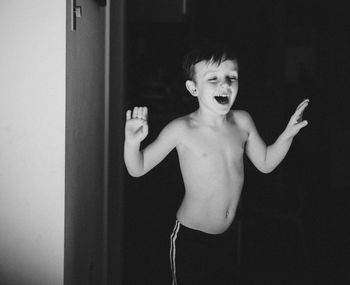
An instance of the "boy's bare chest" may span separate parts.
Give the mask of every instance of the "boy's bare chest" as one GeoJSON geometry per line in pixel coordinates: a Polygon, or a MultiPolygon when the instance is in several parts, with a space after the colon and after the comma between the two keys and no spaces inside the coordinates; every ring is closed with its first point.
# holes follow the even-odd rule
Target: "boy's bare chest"
{"type": "Polygon", "coordinates": [[[237,128],[233,127],[231,128],[227,128],[223,130],[217,130],[207,129],[201,128],[193,130],[187,135],[181,139],[184,150],[190,152],[194,155],[201,158],[220,157],[225,156],[223,157],[241,156],[244,150],[244,146],[246,139],[247,135],[242,131],[237,128]]]}

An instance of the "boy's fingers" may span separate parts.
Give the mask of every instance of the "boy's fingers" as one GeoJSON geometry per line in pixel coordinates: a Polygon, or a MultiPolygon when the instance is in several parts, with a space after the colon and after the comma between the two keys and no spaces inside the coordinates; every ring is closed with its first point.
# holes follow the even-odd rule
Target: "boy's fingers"
{"type": "Polygon", "coordinates": [[[308,101],[306,101],[302,103],[297,109],[294,114],[295,120],[299,123],[302,119],[302,115],[305,109],[308,105],[308,101]]]}
{"type": "Polygon", "coordinates": [[[147,120],[148,111],[147,107],[143,107],[143,119],[146,120],[147,120]]]}
{"type": "Polygon", "coordinates": [[[131,110],[127,110],[126,115],[126,120],[130,120],[131,118],[131,110]]]}
{"type": "Polygon", "coordinates": [[[137,114],[137,118],[144,120],[146,120],[145,109],[145,107],[138,107],[137,114]]]}
{"type": "MultiPolygon", "coordinates": [[[[132,118],[134,119],[138,119],[147,120],[147,114],[148,112],[147,107],[134,107],[133,111],[132,112],[132,118]]],[[[130,112],[130,117],[131,115],[131,110],[130,112]]]]}
{"type": "Polygon", "coordinates": [[[132,116],[133,118],[137,118],[138,108],[139,107],[134,107],[132,116]]]}
{"type": "Polygon", "coordinates": [[[139,119],[143,119],[143,107],[139,107],[138,111],[137,112],[137,116],[139,119]]]}
{"type": "Polygon", "coordinates": [[[304,99],[298,106],[296,109],[297,110],[307,103],[307,104],[311,101],[308,99],[304,99]]]}
{"type": "Polygon", "coordinates": [[[310,101],[305,101],[299,105],[296,110],[297,113],[298,111],[301,112],[308,106],[309,102],[310,101]]]}

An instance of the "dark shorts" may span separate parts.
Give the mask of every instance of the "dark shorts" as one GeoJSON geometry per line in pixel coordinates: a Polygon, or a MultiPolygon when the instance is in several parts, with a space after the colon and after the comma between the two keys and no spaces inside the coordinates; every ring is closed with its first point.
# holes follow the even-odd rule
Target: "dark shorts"
{"type": "Polygon", "coordinates": [[[170,261],[172,276],[172,285],[182,285],[189,284],[193,285],[216,284],[224,285],[236,283],[237,276],[236,272],[237,264],[237,226],[234,222],[228,230],[221,234],[210,234],[189,228],[176,221],[173,231],[170,238],[170,261]]]}

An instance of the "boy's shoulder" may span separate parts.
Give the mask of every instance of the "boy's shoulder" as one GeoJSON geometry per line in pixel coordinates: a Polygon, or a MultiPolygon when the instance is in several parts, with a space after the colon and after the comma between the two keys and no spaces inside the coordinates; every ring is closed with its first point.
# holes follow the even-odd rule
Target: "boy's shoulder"
{"type": "Polygon", "coordinates": [[[180,117],[178,117],[169,122],[168,125],[169,127],[178,128],[176,129],[186,128],[190,127],[191,123],[193,123],[193,113],[191,113],[180,117]]]}
{"type": "Polygon", "coordinates": [[[182,137],[182,138],[187,137],[189,133],[188,131],[189,131],[196,127],[195,118],[194,120],[193,113],[191,113],[180,117],[178,117],[172,120],[164,127],[163,131],[177,137],[178,139],[182,137]]]}
{"type": "Polygon", "coordinates": [[[165,130],[166,129],[172,132],[179,133],[186,129],[188,127],[189,123],[189,119],[188,115],[184,115],[186,116],[179,117],[172,120],[165,126],[165,130]]]}
{"type": "Polygon", "coordinates": [[[230,113],[231,117],[236,120],[251,120],[251,116],[250,115],[247,111],[243,110],[231,110],[230,113]]]}
{"type": "Polygon", "coordinates": [[[253,121],[250,115],[247,111],[243,110],[231,110],[230,112],[230,116],[235,124],[244,129],[249,129],[253,121]]]}

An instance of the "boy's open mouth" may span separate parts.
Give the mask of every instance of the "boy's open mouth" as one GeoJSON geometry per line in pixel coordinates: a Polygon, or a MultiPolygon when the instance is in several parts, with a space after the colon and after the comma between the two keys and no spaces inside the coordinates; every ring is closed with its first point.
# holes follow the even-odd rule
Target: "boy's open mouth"
{"type": "Polygon", "coordinates": [[[219,96],[214,96],[215,99],[218,103],[223,105],[229,103],[229,97],[226,95],[217,95],[219,96]]]}

